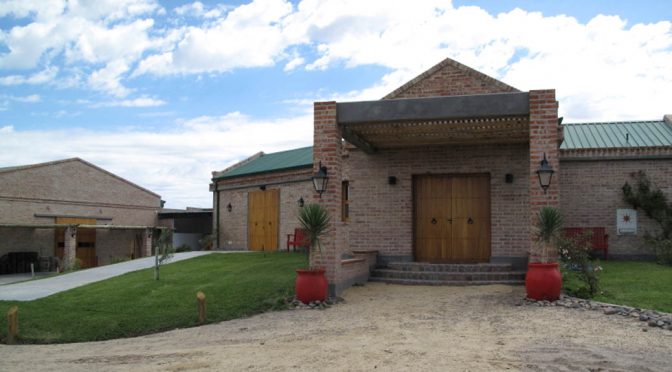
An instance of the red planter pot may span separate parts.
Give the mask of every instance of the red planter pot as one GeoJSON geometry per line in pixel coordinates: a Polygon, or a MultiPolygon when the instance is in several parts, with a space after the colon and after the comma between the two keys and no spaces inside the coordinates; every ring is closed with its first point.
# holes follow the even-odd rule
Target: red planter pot
{"type": "Polygon", "coordinates": [[[529,263],[525,282],[527,297],[534,300],[545,300],[554,301],[559,298],[562,286],[562,279],[561,274],[558,268],[558,262],[552,263],[529,263]]]}
{"type": "Polygon", "coordinates": [[[295,286],[295,291],[297,299],[306,304],[312,301],[322,301],[326,300],[328,292],[328,283],[326,278],[324,269],[296,269],[297,275],[295,286]]]}

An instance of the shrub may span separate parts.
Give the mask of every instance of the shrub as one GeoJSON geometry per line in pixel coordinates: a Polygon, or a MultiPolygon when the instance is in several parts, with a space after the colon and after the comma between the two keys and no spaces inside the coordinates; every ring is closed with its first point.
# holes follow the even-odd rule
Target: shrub
{"type": "Polygon", "coordinates": [[[582,236],[571,238],[560,238],[558,241],[560,258],[562,263],[563,279],[564,283],[577,281],[582,284],[575,288],[569,285],[562,286],[571,294],[583,298],[591,298],[597,294],[599,290],[599,281],[602,268],[599,264],[599,259],[592,259],[592,246],[590,242],[590,231],[582,236]]]}
{"type": "Polygon", "coordinates": [[[123,256],[121,257],[113,257],[110,261],[111,264],[114,264],[129,261],[130,259],[129,257],[123,256]]]}
{"type": "Polygon", "coordinates": [[[659,189],[654,186],[648,177],[642,170],[631,175],[635,184],[633,188],[627,181],[622,188],[624,201],[636,209],[641,209],[650,218],[660,226],[660,231],[656,236],[650,235],[647,231],[646,242],[655,252],[659,263],[672,265],[672,203],[669,203],[665,194],[659,189]]]}
{"type": "Polygon", "coordinates": [[[650,238],[646,240],[648,245],[652,246],[656,254],[657,260],[660,264],[672,265],[672,239],[650,238]]]}
{"type": "Polygon", "coordinates": [[[185,244],[183,244],[175,248],[175,252],[187,252],[192,251],[192,249],[189,245],[185,244]]]}

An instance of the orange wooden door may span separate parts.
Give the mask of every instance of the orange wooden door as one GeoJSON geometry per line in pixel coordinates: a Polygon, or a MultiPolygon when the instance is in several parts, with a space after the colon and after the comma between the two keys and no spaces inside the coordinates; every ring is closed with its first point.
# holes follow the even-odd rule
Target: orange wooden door
{"type": "Polygon", "coordinates": [[[248,249],[256,251],[273,251],[278,249],[279,204],[279,189],[273,189],[271,190],[256,191],[248,193],[248,249]]]}
{"type": "Polygon", "coordinates": [[[446,177],[428,176],[414,178],[415,206],[415,235],[416,261],[442,261],[450,248],[450,244],[452,237],[452,231],[450,224],[452,214],[451,195],[451,186],[450,179],[446,177]]]}
{"type": "Polygon", "coordinates": [[[451,262],[455,263],[486,262],[490,260],[490,196],[488,175],[433,176],[419,176],[414,178],[414,249],[416,261],[427,262],[451,262]]]}
{"type": "MultiPolygon", "coordinates": [[[[97,267],[97,258],[95,245],[96,243],[96,229],[88,229],[78,228],[77,237],[76,258],[80,260],[82,268],[97,267]]],[[[56,224],[96,225],[96,219],[74,218],[70,218],[60,217],[55,219],[56,224]]],[[[54,254],[62,260],[64,255],[64,235],[65,231],[62,229],[56,229],[55,235],[56,245],[54,254]]]]}

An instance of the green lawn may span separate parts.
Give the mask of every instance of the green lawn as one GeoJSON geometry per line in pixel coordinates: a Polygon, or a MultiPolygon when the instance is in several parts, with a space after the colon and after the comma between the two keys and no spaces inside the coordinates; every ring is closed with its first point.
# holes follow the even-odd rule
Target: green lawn
{"type": "Polygon", "coordinates": [[[45,298],[28,302],[0,301],[0,310],[3,320],[0,327],[0,338],[6,339],[6,327],[3,316],[14,303],[19,306],[19,338],[22,343],[55,343],[100,340],[134,336],[166,330],[193,326],[197,324],[196,292],[202,291],[206,294],[207,323],[248,316],[282,306],[284,297],[292,296],[295,277],[295,269],[307,266],[306,256],[302,254],[274,253],[234,253],[230,254],[213,254],[162,266],[160,282],[153,279],[153,269],[142,270],[64,292],[45,298]]]}
{"type": "MultiPolygon", "coordinates": [[[[626,305],[634,307],[657,310],[672,313],[672,267],[649,262],[607,261],[603,261],[599,264],[603,267],[600,283],[602,293],[596,296],[594,300],[610,303],[626,305]]],[[[575,282],[565,283],[566,288],[572,289],[576,284],[575,282]]]]}

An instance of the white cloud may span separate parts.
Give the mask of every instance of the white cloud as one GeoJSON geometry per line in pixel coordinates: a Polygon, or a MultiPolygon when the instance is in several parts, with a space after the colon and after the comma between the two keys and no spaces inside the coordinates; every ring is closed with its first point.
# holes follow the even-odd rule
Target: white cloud
{"type": "Polygon", "coordinates": [[[8,126],[0,128],[0,166],[5,166],[34,163],[78,156],[160,194],[170,207],[199,206],[211,206],[212,197],[208,190],[212,171],[223,169],[259,151],[271,152],[310,145],[312,141],[312,115],[272,120],[255,120],[241,113],[232,113],[215,117],[204,116],[183,121],[176,131],[161,132],[139,129],[117,132],[82,130],[84,129],[17,131],[8,126]],[[31,152],[24,152],[26,143],[31,143],[31,152]],[[24,155],[17,159],[18,152],[24,155]]]}
{"type": "Polygon", "coordinates": [[[14,131],[14,127],[10,125],[5,126],[1,127],[0,128],[0,133],[7,134],[12,133],[14,131]]]}
{"type": "Polygon", "coordinates": [[[27,76],[19,75],[12,75],[0,77],[0,85],[10,86],[15,85],[27,84],[32,85],[36,85],[48,83],[53,82],[59,70],[57,67],[53,67],[49,66],[42,70],[27,76]]]}
{"type": "Polygon", "coordinates": [[[284,35],[281,23],[284,17],[292,12],[292,5],[286,0],[256,0],[248,4],[242,5],[227,13],[225,17],[201,27],[190,26],[185,29],[183,38],[175,45],[175,49],[150,56],[141,61],[133,76],[150,73],[155,75],[186,74],[209,72],[224,72],[239,68],[272,66],[283,55],[285,48],[295,42],[284,35]]]}
{"type": "Polygon", "coordinates": [[[159,99],[148,97],[140,97],[140,98],[121,100],[109,101],[93,103],[85,100],[80,101],[77,103],[87,104],[90,108],[113,107],[125,107],[129,108],[150,107],[156,107],[165,105],[167,103],[164,101],[159,99]]]}
{"type": "Polygon", "coordinates": [[[120,59],[109,62],[105,67],[91,73],[88,79],[88,85],[93,89],[105,92],[118,97],[124,97],[131,93],[131,90],[125,87],[121,83],[121,75],[128,71],[129,67],[126,61],[120,59]]]}
{"type": "Polygon", "coordinates": [[[12,97],[12,99],[18,102],[27,103],[36,103],[41,101],[41,99],[40,95],[34,94],[26,96],[16,96],[12,97]]]}

